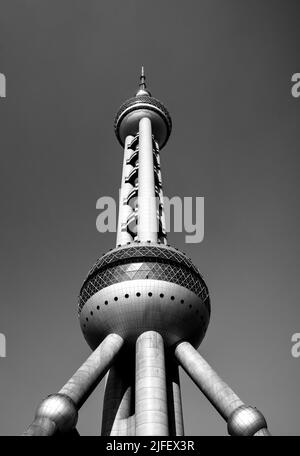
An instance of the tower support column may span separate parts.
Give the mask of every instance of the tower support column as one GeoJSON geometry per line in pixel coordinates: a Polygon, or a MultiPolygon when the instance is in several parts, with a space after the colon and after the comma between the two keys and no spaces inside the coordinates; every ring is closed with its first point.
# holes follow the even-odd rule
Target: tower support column
{"type": "Polygon", "coordinates": [[[270,435],[266,422],[262,414],[255,407],[247,407],[231,388],[225,383],[192,345],[187,342],[180,342],[175,349],[175,356],[183,368],[216,409],[227,422],[229,435],[270,435]]]}
{"type": "Polygon", "coordinates": [[[138,182],[139,187],[138,194],[138,237],[141,242],[145,242],[149,241],[153,242],[157,242],[157,225],[157,211],[155,193],[154,168],[153,159],[153,145],[151,120],[147,117],[143,117],[139,122],[139,159],[138,182]]]}
{"type": "Polygon", "coordinates": [[[115,436],[119,435],[126,436],[131,436],[135,435],[134,397],[134,372],[133,353],[126,351],[123,349],[110,369],[107,375],[103,406],[102,425],[101,436],[115,436]]]}
{"type": "Polygon", "coordinates": [[[36,412],[34,421],[25,432],[23,435],[30,436],[45,435],[52,435],[58,432],[63,433],[68,433],[74,430],[77,422],[79,409],[101,380],[110,367],[123,344],[124,340],[118,334],[109,334],[97,348],[74,374],[58,393],[49,396],[41,402],[36,412]]]}
{"type": "Polygon", "coordinates": [[[161,335],[154,331],[148,331],[139,336],[136,343],[136,387],[135,406],[136,428],[136,436],[169,436],[167,400],[166,375],[164,348],[164,343],[161,335]]]}
{"type": "Polygon", "coordinates": [[[98,347],[68,381],[59,392],[59,394],[67,395],[75,404],[79,409],[81,407],[87,398],[93,391],[104,376],[112,364],[116,356],[123,345],[124,341],[122,337],[116,334],[109,334],[98,347]]]}
{"type": "Polygon", "coordinates": [[[184,436],[184,427],[182,405],[180,384],[178,363],[174,358],[174,356],[168,355],[166,363],[167,369],[167,383],[168,405],[169,427],[169,435],[174,436],[184,436]]]}

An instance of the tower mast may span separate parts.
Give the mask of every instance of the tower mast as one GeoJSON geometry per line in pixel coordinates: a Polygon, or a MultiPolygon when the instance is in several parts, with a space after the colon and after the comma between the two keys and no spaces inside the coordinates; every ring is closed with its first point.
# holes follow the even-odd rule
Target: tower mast
{"type": "MultiPolygon", "coordinates": [[[[123,164],[120,193],[118,226],[116,246],[124,245],[133,241],[160,243],[167,243],[165,220],[163,205],[163,195],[161,177],[159,144],[153,133],[153,122],[155,131],[160,128],[160,133],[167,128],[171,131],[171,120],[169,116],[163,122],[164,116],[160,120],[154,110],[149,110],[153,99],[150,92],[147,88],[144,69],[142,65],[138,90],[135,97],[122,106],[116,118],[116,130],[119,141],[118,128],[122,129],[124,140],[124,149],[123,164]],[[123,120],[121,116],[128,111],[133,113],[123,120]]],[[[156,112],[163,116],[168,113],[159,101],[159,106],[155,106],[156,112]]]]}

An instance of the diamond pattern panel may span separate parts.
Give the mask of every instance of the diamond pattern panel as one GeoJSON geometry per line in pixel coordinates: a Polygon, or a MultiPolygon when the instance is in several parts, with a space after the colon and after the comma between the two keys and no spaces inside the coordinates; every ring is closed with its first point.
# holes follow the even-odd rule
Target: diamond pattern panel
{"type": "Polygon", "coordinates": [[[192,270],[195,274],[200,275],[198,270],[189,258],[185,256],[182,252],[178,251],[171,247],[147,245],[134,245],[129,247],[115,249],[107,253],[98,259],[96,263],[90,271],[86,279],[87,280],[97,271],[105,267],[114,263],[127,262],[128,259],[133,260],[142,261],[147,258],[152,258],[158,260],[166,260],[173,263],[178,263],[192,270]]]}
{"type": "MultiPolygon", "coordinates": [[[[152,279],[168,281],[183,286],[192,291],[200,297],[210,311],[208,290],[200,274],[193,271],[180,264],[153,261],[141,262],[139,258],[131,258],[131,262],[126,264],[116,264],[99,269],[95,268],[94,273],[89,276],[89,280],[85,281],[80,293],[79,300],[79,313],[86,302],[94,293],[110,285],[124,281],[140,279],[152,279]]],[[[125,259],[118,256],[120,259],[125,259]]]]}

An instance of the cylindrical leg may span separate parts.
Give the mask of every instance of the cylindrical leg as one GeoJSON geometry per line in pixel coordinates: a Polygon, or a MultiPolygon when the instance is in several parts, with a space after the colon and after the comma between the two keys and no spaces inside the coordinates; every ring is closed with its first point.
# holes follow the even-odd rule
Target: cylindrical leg
{"type": "Polygon", "coordinates": [[[165,436],[169,435],[167,402],[166,376],[163,339],[159,333],[152,331],[148,331],[139,336],[136,343],[136,389],[135,406],[136,428],[136,436],[165,436]]]}
{"type": "Polygon", "coordinates": [[[123,345],[124,341],[118,334],[109,334],[98,347],[68,381],[58,393],[69,396],[77,407],[79,409],[104,376],[110,367],[115,357],[123,345]]]}
{"type": "Polygon", "coordinates": [[[138,182],[138,237],[141,242],[146,242],[148,241],[157,242],[157,211],[155,195],[155,184],[154,179],[153,156],[152,133],[151,120],[146,117],[140,120],[139,125],[139,159],[138,182]]]}
{"type": "Polygon", "coordinates": [[[75,373],[60,391],[56,394],[48,396],[39,406],[36,412],[34,421],[23,435],[52,435],[58,431],[64,433],[70,432],[76,426],[78,415],[78,410],[106,373],[123,344],[124,340],[118,334],[109,334],[98,347],[75,373]]]}
{"type": "Polygon", "coordinates": [[[120,435],[124,436],[131,435],[135,435],[135,427],[132,428],[132,421],[134,418],[134,364],[131,359],[133,354],[122,351],[109,371],[107,381],[105,387],[105,391],[103,407],[102,425],[101,436],[113,436],[120,435]]]}
{"type": "Polygon", "coordinates": [[[205,395],[226,421],[235,409],[243,404],[239,397],[232,390],[218,375],[211,367],[201,356],[197,350],[188,342],[183,342],[178,344],[175,350],[175,355],[182,367],[205,395]]]}
{"type": "Polygon", "coordinates": [[[221,415],[228,422],[228,432],[232,435],[270,435],[267,429],[267,425],[263,416],[258,410],[252,407],[246,407],[240,398],[234,392],[218,375],[191,344],[187,342],[180,342],[175,349],[175,355],[181,365],[187,373],[221,415]]]}
{"type": "Polygon", "coordinates": [[[183,417],[182,406],[181,393],[180,386],[179,371],[177,362],[172,355],[168,355],[166,364],[167,368],[167,385],[168,405],[169,427],[169,435],[174,436],[184,436],[184,431],[183,417]]]}

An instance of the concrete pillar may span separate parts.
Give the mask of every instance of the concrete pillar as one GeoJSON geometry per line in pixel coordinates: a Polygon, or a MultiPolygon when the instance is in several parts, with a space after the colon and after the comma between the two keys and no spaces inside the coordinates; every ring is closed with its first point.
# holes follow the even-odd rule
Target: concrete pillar
{"type": "Polygon", "coordinates": [[[136,343],[136,373],[135,408],[136,436],[169,436],[167,401],[166,376],[164,349],[164,343],[160,334],[153,331],[148,331],[139,336],[136,343]]]}
{"type": "Polygon", "coordinates": [[[226,421],[232,412],[243,403],[240,399],[232,390],[218,375],[211,367],[201,356],[197,350],[188,342],[181,342],[176,346],[175,355],[179,362],[183,368],[212,404],[226,421]]]}
{"type": "Polygon", "coordinates": [[[123,162],[121,184],[119,198],[119,208],[118,221],[117,234],[116,245],[123,245],[127,243],[133,241],[131,236],[127,231],[122,231],[122,224],[126,222],[126,219],[128,215],[128,211],[126,211],[126,206],[123,202],[125,195],[125,178],[127,177],[129,166],[125,163],[130,154],[128,152],[128,146],[132,141],[134,137],[130,135],[128,135],[125,140],[123,162]]]}
{"type": "Polygon", "coordinates": [[[175,349],[175,356],[183,368],[224,419],[230,424],[231,435],[271,435],[267,429],[264,418],[258,410],[252,407],[246,407],[243,402],[234,392],[218,375],[206,361],[202,357],[196,349],[188,342],[180,342],[175,349]]]}
{"type": "Polygon", "coordinates": [[[113,365],[109,371],[105,387],[105,393],[104,397],[101,436],[115,436],[120,435],[124,436],[135,435],[135,426],[132,427],[131,423],[134,418],[134,362],[133,353],[126,353],[121,351],[113,365]]]}
{"type": "Polygon", "coordinates": [[[174,356],[168,355],[166,363],[167,369],[167,384],[168,406],[169,428],[169,436],[184,436],[184,428],[182,406],[181,393],[180,386],[179,371],[177,362],[174,358],[174,356]]]}
{"type": "Polygon", "coordinates": [[[74,402],[78,410],[81,407],[87,398],[93,391],[109,369],[122,346],[124,341],[118,334],[109,334],[104,340],[68,381],[58,393],[66,395],[74,402]]]}
{"type": "Polygon", "coordinates": [[[145,242],[149,240],[152,242],[157,242],[157,212],[155,194],[155,187],[153,161],[152,129],[150,119],[144,116],[139,123],[139,159],[138,182],[139,187],[138,194],[138,237],[141,242],[145,242]]]}

